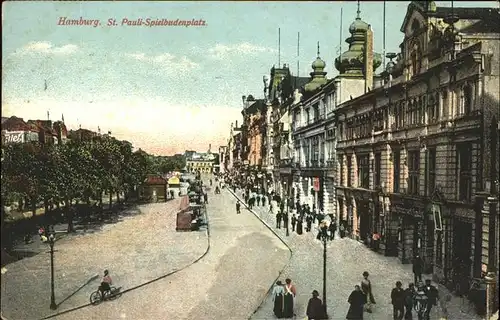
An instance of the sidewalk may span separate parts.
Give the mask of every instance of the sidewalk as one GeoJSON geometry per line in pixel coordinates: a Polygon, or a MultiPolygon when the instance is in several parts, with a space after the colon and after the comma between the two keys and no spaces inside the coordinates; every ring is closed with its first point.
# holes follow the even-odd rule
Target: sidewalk
{"type": "MultiPolygon", "coordinates": [[[[126,290],[187,266],[205,252],[208,244],[206,232],[189,232],[183,233],[175,231],[176,215],[180,204],[179,199],[165,203],[149,204],[127,210],[117,223],[104,225],[101,230],[93,233],[70,236],[57,241],[55,245],[55,287],[56,303],[61,304],[56,312],[49,309],[50,301],[50,260],[47,246],[41,254],[12,263],[6,266],[1,278],[1,305],[2,315],[11,320],[32,320],[58,313],[89,303],[89,296],[99,286],[99,279],[104,269],[110,270],[114,285],[126,290]]],[[[40,251],[45,248],[41,244],[40,251]]]]}
{"type": "MultiPolygon", "coordinates": [[[[373,287],[374,296],[377,303],[372,314],[365,313],[365,319],[384,320],[392,320],[392,306],[390,302],[390,293],[397,280],[402,281],[405,287],[414,280],[410,265],[403,265],[395,257],[386,257],[372,251],[359,242],[348,238],[341,239],[337,237],[327,245],[327,303],[330,319],[345,319],[349,306],[347,302],[348,297],[355,285],[360,283],[363,271],[369,271],[373,287]]],[[[312,290],[318,290],[322,299],[323,278],[323,245],[315,238],[317,233],[314,224],[312,232],[298,235],[289,228],[290,236],[286,236],[285,229],[274,229],[276,223],[275,216],[269,213],[269,207],[266,203],[266,207],[256,206],[253,211],[262,221],[272,227],[290,247],[293,251],[292,259],[288,268],[284,270],[282,282],[287,277],[291,278],[297,287],[296,311],[297,319],[304,319],[308,300],[311,296],[312,290]]],[[[461,313],[461,298],[454,297],[447,305],[449,313],[448,319],[459,320],[463,319],[471,320],[482,319],[472,314],[461,313]]],[[[261,306],[251,318],[257,320],[274,319],[273,310],[273,303],[269,295],[261,306]]],[[[431,319],[438,319],[442,316],[439,307],[434,307],[431,313],[431,319]]],[[[444,288],[439,287],[441,298],[449,293],[444,288]]],[[[238,191],[237,195],[241,200],[243,195],[238,191]]]]}

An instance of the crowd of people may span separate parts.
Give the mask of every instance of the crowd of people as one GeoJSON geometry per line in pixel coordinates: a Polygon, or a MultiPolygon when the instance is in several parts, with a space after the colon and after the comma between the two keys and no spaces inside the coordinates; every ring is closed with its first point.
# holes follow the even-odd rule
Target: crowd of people
{"type": "MultiPolygon", "coordinates": [[[[240,190],[243,201],[251,211],[256,206],[269,207],[268,213],[276,215],[276,229],[287,228],[291,225],[291,231],[301,235],[305,232],[311,232],[313,228],[318,228],[322,225],[327,225],[329,232],[330,240],[334,240],[336,233],[343,239],[346,235],[346,226],[342,224],[338,227],[334,214],[325,214],[322,210],[308,204],[301,204],[299,200],[283,199],[273,191],[265,192],[262,187],[257,186],[240,176],[226,174],[218,178],[219,183],[227,183],[235,194],[240,190]],[[317,227],[312,225],[317,223],[317,227]]],[[[391,302],[393,306],[393,319],[398,320],[412,320],[415,310],[419,320],[429,320],[432,308],[438,304],[438,289],[432,285],[430,278],[422,282],[423,261],[417,253],[413,263],[414,283],[409,283],[407,288],[403,289],[401,281],[397,281],[394,288],[390,294],[391,302]]],[[[347,300],[350,306],[345,319],[351,319],[362,320],[365,313],[371,313],[376,302],[373,293],[369,273],[365,270],[360,284],[355,286],[347,300]]],[[[295,314],[294,309],[296,294],[296,289],[290,279],[286,279],[284,284],[280,281],[276,282],[272,292],[272,296],[274,304],[273,311],[277,318],[293,318],[295,314]]],[[[326,319],[326,310],[319,296],[318,290],[314,290],[308,303],[306,313],[309,320],[326,319]]],[[[374,248],[378,246],[379,235],[375,232],[370,239],[374,248]]],[[[241,211],[241,204],[239,199],[236,204],[236,211],[238,215],[241,211]]]]}

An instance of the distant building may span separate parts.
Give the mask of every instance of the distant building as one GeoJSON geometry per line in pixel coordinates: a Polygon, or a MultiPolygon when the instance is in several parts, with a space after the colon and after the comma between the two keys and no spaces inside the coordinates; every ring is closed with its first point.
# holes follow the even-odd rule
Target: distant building
{"type": "Polygon", "coordinates": [[[1,127],[2,131],[2,144],[18,143],[37,142],[44,144],[55,144],[53,143],[61,144],[66,142],[68,138],[68,132],[64,122],[60,121],[53,122],[49,120],[29,120],[26,122],[21,118],[13,116],[9,118],[2,117],[2,123],[1,127]]]}
{"type": "Polygon", "coordinates": [[[218,158],[218,155],[211,152],[211,145],[209,145],[209,150],[205,153],[200,153],[193,151],[185,151],[186,161],[186,168],[187,172],[193,173],[197,172],[206,173],[214,173],[214,166],[218,158]]]}

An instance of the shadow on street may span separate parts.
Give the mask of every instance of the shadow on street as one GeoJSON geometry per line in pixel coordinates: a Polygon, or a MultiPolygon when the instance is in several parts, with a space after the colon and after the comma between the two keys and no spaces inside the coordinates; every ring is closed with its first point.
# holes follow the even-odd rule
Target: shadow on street
{"type": "Polygon", "coordinates": [[[59,308],[62,304],[73,296],[86,286],[95,280],[99,278],[99,277],[98,273],[86,281],[84,284],[79,287],[72,293],[65,298],[57,304],[57,305],[59,308]]]}

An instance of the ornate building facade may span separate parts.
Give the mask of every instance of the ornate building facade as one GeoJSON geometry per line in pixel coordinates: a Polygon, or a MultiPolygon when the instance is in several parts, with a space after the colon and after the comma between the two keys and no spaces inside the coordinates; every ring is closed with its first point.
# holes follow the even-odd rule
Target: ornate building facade
{"type": "Polygon", "coordinates": [[[451,286],[464,279],[481,276],[494,259],[498,259],[498,246],[491,245],[491,211],[497,212],[497,190],[491,187],[498,178],[498,142],[497,128],[499,107],[498,81],[499,49],[498,10],[486,9],[440,8],[429,2],[414,1],[410,4],[401,30],[405,36],[397,62],[391,62],[395,55],[387,55],[390,59],[385,72],[386,82],[383,87],[373,88],[363,95],[340,104],[336,110],[338,118],[337,153],[339,210],[348,222],[354,238],[366,241],[374,231],[382,235],[381,251],[388,255],[397,255],[403,263],[410,263],[417,252],[423,257],[428,272],[432,272],[438,281],[451,286]],[[491,27],[496,20],[497,30],[491,27]]]}

